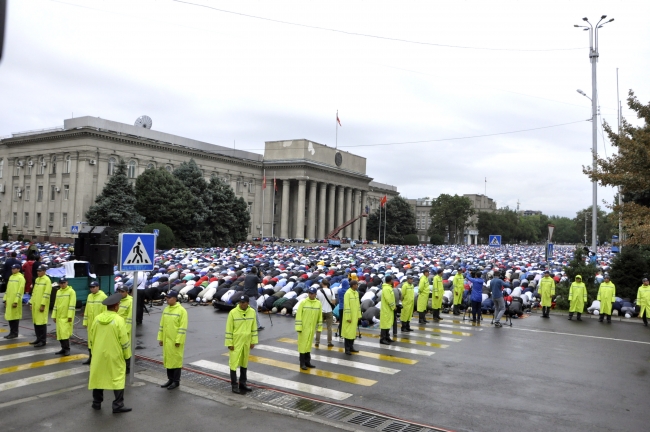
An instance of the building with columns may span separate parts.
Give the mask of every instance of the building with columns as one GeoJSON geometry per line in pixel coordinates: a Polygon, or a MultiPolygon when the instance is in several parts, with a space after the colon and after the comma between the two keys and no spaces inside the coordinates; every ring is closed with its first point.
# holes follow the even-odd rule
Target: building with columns
{"type": "MultiPolygon", "coordinates": [[[[7,226],[14,239],[20,235],[29,240],[71,241],[71,226],[83,224],[87,210],[101,191],[120,159],[126,160],[128,177],[134,181],[146,169],[164,168],[171,171],[183,162],[193,158],[207,179],[215,175],[231,185],[236,195],[247,201],[251,217],[248,237],[273,236],[288,239],[323,239],[330,232],[345,222],[379,206],[379,201],[385,194],[390,198],[398,195],[396,187],[376,182],[366,174],[366,158],[304,139],[266,142],[264,155],[203,142],[157,131],[93,117],[65,119],[62,127],[17,133],[0,139],[0,222],[7,226]]],[[[367,240],[366,218],[360,218],[338,235],[358,240],[367,240]]]]}
{"type": "Polygon", "coordinates": [[[465,231],[465,240],[468,245],[474,244],[477,245],[479,234],[477,225],[478,221],[478,214],[481,212],[486,212],[491,213],[497,211],[497,203],[493,199],[481,194],[464,194],[463,196],[468,198],[471,202],[475,213],[468,222],[468,225],[465,231]]]}

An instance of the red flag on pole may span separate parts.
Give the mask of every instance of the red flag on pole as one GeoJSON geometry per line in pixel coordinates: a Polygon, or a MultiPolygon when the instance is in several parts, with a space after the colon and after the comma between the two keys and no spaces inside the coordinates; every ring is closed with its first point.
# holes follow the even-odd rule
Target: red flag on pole
{"type": "Polygon", "coordinates": [[[382,207],[386,204],[387,200],[387,196],[385,195],[381,198],[380,203],[380,204],[382,207]]]}
{"type": "Polygon", "coordinates": [[[264,173],[263,180],[263,190],[267,189],[266,188],[266,177],[264,173]]]}
{"type": "Polygon", "coordinates": [[[338,112],[337,110],[336,119],[339,126],[342,126],[340,120],[338,116],[338,112]]]}
{"type": "Polygon", "coordinates": [[[275,193],[276,192],[278,191],[278,189],[275,176],[274,177],[273,181],[275,193]]]}

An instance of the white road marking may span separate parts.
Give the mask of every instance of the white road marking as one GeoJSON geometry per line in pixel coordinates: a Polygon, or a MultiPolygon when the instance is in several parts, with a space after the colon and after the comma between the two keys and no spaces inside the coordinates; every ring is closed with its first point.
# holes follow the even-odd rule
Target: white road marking
{"type": "Polygon", "coordinates": [[[426,351],[412,348],[408,348],[399,346],[385,345],[381,345],[377,342],[371,342],[361,341],[357,338],[354,342],[355,345],[366,346],[375,348],[408,353],[420,355],[431,356],[436,352],[430,351],[426,351]]]}
{"type": "Polygon", "coordinates": [[[27,402],[45,398],[50,396],[54,396],[59,394],[84,388],[88,388],[86,384],[81,384],[83,385],[79,385],[67,388],[45,393],[38,395],[33,396],[4,403],[0,404],[0,408],[2,408],[27,402]]]}
{"type": "MultiPolygon", "coordinates": [[[[312,353],[311,358],[317,361],[365,370],[387,374],[397,374],[401,370],[392,368],[373,365],[360,362],[345,360],[312,353]]],[[[288,349],[265,345],[256,345],[255,348],[259,349],[292,356],[297,357],[298,353],[297,351],[288,349]]]]}
{"type": "Polygon", "coordinates": [[[557,332],[540,330],[519,328],[513,327],[504,327],[505,328],[510,328],[514,330],[518,330],[534,332],[539,333],[546,333],[558,335],[563,335],[581,337],[608,340],[626,342],[641,344],[645,344],[650,345],[650,342],[630,340],[614,338],[585,335],[557,332]]]}
{"type": "MultiPolygon", "coordinates": [[[[273,386],[281,387],[325,397],[336,400],[344,400],[352,396],[352,394],[317,386],[274,377],[250,371],[250,368],[247,373],[247,377],[251,380],[273,386]]],[[[196,362],[191,363],[191,365],[219,372],[228,375],[230,374],[230,367],[227,365],[223,365],[213,362],[205,360],[201,360],[196,362]]]]}
{"type": "Polygon", "coordinates": [[[59,371],[30,377],[0,384],[0,391],[3,391],[51,380],[89,372],[89,366],[81,366],[76,368],[59,371]]]}
{"type": "Polygon", "coordinates": [[[60,349],[58,348],[48,348],[50,349],[39,350],[39,349],[32,351],[23,352],[2,356],[0,356],[0,362],[5,361],[28,357],[44,354],[54,353],[60,349]]]}
{"type": "Polygon", "coordinates": [[[430,334],[424,333],[417,331],[407,332],[399,333],[399,337],[406,338],[412,336],[424,338],[438,341],[459,342],[463,339],[441,336],[436,334],[430,334]]]}

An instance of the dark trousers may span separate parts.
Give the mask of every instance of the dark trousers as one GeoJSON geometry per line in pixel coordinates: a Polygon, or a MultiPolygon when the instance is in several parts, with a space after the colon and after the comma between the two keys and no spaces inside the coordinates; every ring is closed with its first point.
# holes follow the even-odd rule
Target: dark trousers
{"type": "Polygon", "coordinates": [[[168,380],[179,383],[180,382],[181,372],[182,368],[175,368],[171,369],[166,369],[167,373],[168,380]]]}
{"type": "Polygon", "coordinates": [[[60,344],[62,349],[70,351],[70,344],[69,339],[65,339],[63,340],[59,340],[60,344]]]}
{"type": "Polygon", "coordinates": [[[641,316],[645,325],[649,324],[648,323],[648,319],[647,321],[648,315],[648,310],[647,308],[641,316]]]}
{"type": "Polygon", "coordinates": [[[47,333],[47,325],[38,325],[34,324],[34,329],[36,336],[36,340],[39,342],[46,343],[47,333]]]}
{"type": "Polygon", "coordinates": [[[140,290],[137,294],[136,315],[136,322],[137,324],[141,324],[143,319],[144,308],[145,298],[144,290],[140,290]]]}
{"type": "Polygon", "coordinates": [[[10,334],[14,335],[18,335],[19,325],[19,320],[10,320],[8,321],[10,329],[10,334]]]}
{"type": "MultiPolygon", "coordinates": [[[[112,404],[112,409],[115,410],[124,407],[124,389],[120,390],[113,390],[115,399],[112,404]]],[[[93,404],[100,405],[103,401],[103,389],[92,389],[93,400],[93,404]]]]}
{"type": "Polygon", "coordinates": [[[476,321],[477,319],[477,315],[478,313],[478,318],[480,322],[481,316],[481,302],[477,301],[471,301],[472,315],[472,321],[476,321]]]}

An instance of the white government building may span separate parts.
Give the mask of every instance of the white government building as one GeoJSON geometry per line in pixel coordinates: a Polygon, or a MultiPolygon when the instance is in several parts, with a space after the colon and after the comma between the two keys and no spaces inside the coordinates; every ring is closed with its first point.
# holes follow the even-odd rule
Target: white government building
{"type": "MultiPolygon", "coordinates": [[[[330,231],[363,212],[367,206],[371,212],[379,206],[379,201],[385,194],[390,198],[398,195],[396,187],[375,182],[366,173],[366,158],[304,139],[266,142],[264,155],[207,143],[146,128],[93,117],[65,119],[62,127],[16,133],[0,139],[0,222],[7,226],[13,239],[20,235],[26,240],[70,242],[71,226],[85,223],[85,214],[112,174],[119,160],[124,158],[128,167],[128,176],[134,181],[146,169],[164,168],[171,171],[183,162],[194,159],[208,181],[214,175],[229,183],[237,195],[247,201],[251,217],[249,238],[274,235],[286,239],[323,239],[330,231]],[[262,189],[264,171],[268,187],[262,189]],[[275,175],[278,191],[274,193],[273,179],[275,175]]],[[[362,218],[341,232],[341,237],[366,240],[366,218],[362,218]]]]}

